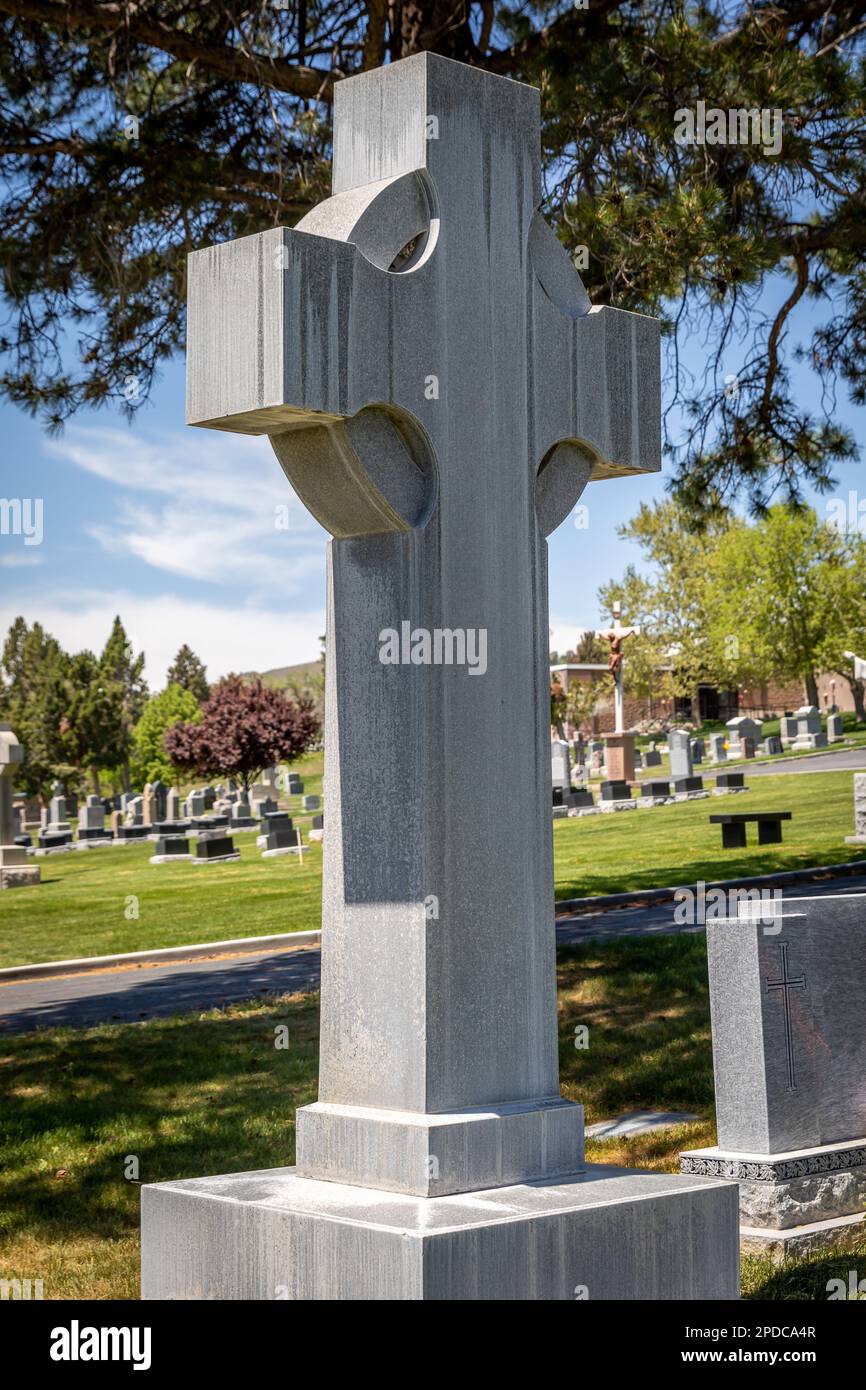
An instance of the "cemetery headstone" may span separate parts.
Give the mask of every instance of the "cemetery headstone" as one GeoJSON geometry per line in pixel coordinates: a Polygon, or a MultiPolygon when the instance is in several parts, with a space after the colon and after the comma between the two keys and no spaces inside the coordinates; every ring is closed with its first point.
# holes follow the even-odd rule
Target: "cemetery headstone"
{"type": "Polygon", "coordinates": [[[262,858],[278,857],[291,854],[298,854],[300,850],[300,831],[294,828],[290,819],[272,821],[265,836],[262,848],[262,858]]]}
{"type": "Polygon", "coordinates": [[[166,797],[165,820],[172,822],[180,820],[180,794],[178,788],[174,786],[167,791],[166,797]]]}
{"type": "Polygon", "coordinates": [[[797,734],[791,746],[794,751],[799,751],[819,748],[827,746],[827,735],[822,731],[821,714],[817,707],[810,705],[804,705],[796,711],[797,734]]]}
{"type": "Polygon", "coordinates": [[[853,844],[866,844],[866,773],[855,773],[853,780],[854,800],[854,813],[855,829],[853,836],[846,836],[846,843],[853,844]]]}
{"type": "Polygon", "coordinates": [[[16,843],[16,835],[23,835],[13,816],[13,778],[20,772],[24,758],[24,748],[8,723],[0,723],[0,889],[39,885],[40,879],[40,867],[28,864],[26,846],[16,843]]]}
{"type": "Polygon", "coordinates": [[[740,756],[744,759],[751,759],[755,757],[756,751],[756,739],[746,734],[741,736],[740,741],[740,756]]]}
{"type": "Polygon", "coordinates": [[[796,738],[798,730],[796,717],[787,713],[780,720],[780,736],[783,748],[790,746],[796,738]]]}
{"type": "Polygon", "coordinates": [[[144,785],[141,801],[141,807],[142,821],[145,826],[150,827],[154,822],[155,818],[155,799],[153,785],[149,782],[144,785]]]}
{"type": "Polygon", "coordinates": [[[240,852],[236,850],[232,838],[221,828],[199,832],[196,842],[195,854],[190,861],[194,864],[212,864],[236,861],[240,859],[240,852]]]}
{"type": "Polygon", "coordinates": [[[605,744],[599,740],[590,740],[589,744],[590,766],[593,772],[599,772],[604,768],[605,744]]]}
{"type": "Polygon", "coordinates": [[[191,861],[193,857],[189,850],[189,842],[186,836],[178,834],[160,835],[156,842],[155,851],[148,861],[152,864],[159,865],[168,863],[185,862],[191,861]]]}
{"type": "Polygon", "coordinates": [[[738,1179],[745,1248],[781,1256],[833,1245],[850,1234],[853,1215],[861,1216],[866,1199],[866,1104],[863,1081],[866,1071],[866,1031],[862,1026],[866,979],[863,893],[740,903],[738,917],[706,922],[718,1142],[713,1148],[689,1151],[680,1157],[683,1171],[738,1179]]]}
{"type": "Polygon", "coordinates": [[[668,738],[670,769],[670,775],[675,784],[682,779],[691,778],[693,774],[693,765],[690,734],[686,731],[674,729],[670,731],[668,738]]]}
{"type": "Polygon", "coordinates": [[[110,831],[105,828],[105,809],[101,798],[96,795],[90,795],[79,812],[78,821],[78,842],[80,846],[91,846],[110,843],[112,837],[110,831]]]}
{"type": "Polygon", "coordinates": [[[643,758],[644,766],[648,768],[653,767],[657,767],[661,765],[662,758],[661,753],[654,747],[646,750],[643,758]]]}
{"type": "Polygon", "coordinates": [[[288,1299],[571,1300],[578,1284],[598,1298],[735,1298],[738,1278],[736,1191],[724,1184],[614,1168],[583,1170],[581,1108],[559,1098],[555,988],[545,537],[571,512],[589,477],[659,468],[658,326],[649,319],[591,305],[567,255],[537,211],[542,194],[537,91],[426,52],[336,84],[334,124],[334,197],[291,230],[277,228],[192,255],[189,272],[189,419],[203,425],[269,434],[286,476],[334,538],[329,547],[324,870],[319,1101],[297,1111],[297,1167],[143,1186],[142,1286],[144,1298],[269,1298],[278,1284],[288,1299]],[[399,660],[400,633],[420,632],[417,662],[399,660]],[[501,796],[501,765],[509,767],[509,796],[501,796]]]}
{"type": "Polygon", "coordinates": [[[842,715],[839,713],[830,713],[827,718],[827,726],[826,731],[828,743],[839,741],[843,739],[844,731],[842,715]]]}
{"type": "Polygon", "coordinates": [[[669,782],[662,780],[645,780],[642,785],[642,797],[653,804],[664,804],[671,800],[671,790],[669,782]]]}
{"type": "Polygon", "coordinates": [[[755,747],[760,740],[761,734],[761,724],[747,716],[738,716],[728,721],[726,726],[729,732],[729,757],[738,758],[743,756],[741,746],[742,739],[747,737],[753,740],[755,747]]]}
{"type": "Polygon", "coordinates": [[[560,792],[559,804],[562,804],[563,797],[571,788],[570,750],[567,742],[555,738],[551,743],[551,775],[553,792],[560,792]]]}
{"type": "Polygon", "coordinates": [[[784,751],[781,738],[777,735],[770,735],[764,740],[763,749],[766,756],[778,756],[784,751]]]}
{"type": "Polygon", "coordinates": [[[244,796],[239,796],[239,799],[231,804],[230,815],[230,823],[233,829],[250,829],[256,827],[257,819],[253,814],[249,803],[244,796]]]}
{"type": "Polygon", "coordinates": [[[712,762],[717,764],[727,760],[726,736],[720,733],[714,733],[709,736],[710,756],[712,762]]]}
{"type": "Polygon", "coordinates": [[[309,793],[302,798],[302,810],[306,812],[313,811],[318,811],[321,804],[320,796],[309,793]]]}
{"type": "Polygon", "coordinates": [[[59,781],[55,781],[52,787],[52,795],[49,805],[49,814],[47,828],[53,832],[66,832],[70,830],[66,798],[64,794],[62,785],[59,781]]]}

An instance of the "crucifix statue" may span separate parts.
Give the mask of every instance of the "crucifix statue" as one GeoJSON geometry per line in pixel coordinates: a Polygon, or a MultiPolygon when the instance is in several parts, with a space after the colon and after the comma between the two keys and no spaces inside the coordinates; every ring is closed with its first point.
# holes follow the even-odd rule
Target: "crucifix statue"
{"type": "Polygon", "coordinates": [[[518,1241],[499,1269],[492,1244],[479,1259],[436,1225],[454,1230],[450,1194],[476,1193],[468,1220],[487,1230],[484,1201],[510,1183],[541,1182],[547,1202],[558,1181],[582,1171],[582,1107],[560,1098],[555,985],[547,632],[547,536],[566,518],[590,480],[628,476],[660,468],[659,332],[654,320],[591,303],[569,258],[540,213],[539,94],[531,88],[428,53],[338,83],[334,118],[333,195],[291,230],[280,227],[192,254],[189,266],[188,419],[193,425],[267,436],[290,483],[331,537],[328,552],[320,1078],[318,1101],[297,1111],[297,1167],[146,1189],[144,1283],[147,1296],[259,1297],[283,1258],[290,1297],[492,1297],[506,1285],[534,1298],[574,1271],[534,1270],[532,1217],[542,1199],[528,1187],[511,1233],[518,1241]],[[236,1255],[244,1224],[260,1256],[236,1255]],[[217,1184],[222,1201],[197,1214],[217,1184]],[[502,761],[510,768],[508,796],[502,795],[502,761]]]}
{"type": "Polygon", "coordinates": [[[617,599],[612,606],[612,625],[607,629],[598,631],[596,635],[605,639],[610,645],[608,668],[614,678],[615,686],[615,732],[620,733],[624,732],[624,707],[622,662],[623,658],[622,645],[627,638],[640,634],[641,629],[637,626],[624,627],[621,623],[621,604],[617,599]]]}

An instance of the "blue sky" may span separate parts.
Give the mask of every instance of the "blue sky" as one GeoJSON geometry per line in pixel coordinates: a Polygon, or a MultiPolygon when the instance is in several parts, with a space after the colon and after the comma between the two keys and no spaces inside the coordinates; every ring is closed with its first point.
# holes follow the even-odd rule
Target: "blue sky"
{"type": "MultiPolygon", "coordinates": [[[[0,631],[5,632],[15,615],[42,622],[69,650],[102,647],[114,615],[119,612],[137,649],[146,651],[148,681],[157,689],[178,646],[187,641],[205,662],[211,679],[232,670],[264,669],[316,658],[324,621],[325,535],[291,491],[266,440],[184,426],[183,365],[178,358],[165,370],[152,399],[131,424],[105,410],[80,416],[57,438],[48,438],[40,426],[15,407],[0,404],[3,497],[44,498],[43,544],[26,546],[21,536],[0,535],[0,631]],[[288,526],[277,530],[274,510],[288,504],[288,526]]],[[[550,541],[550,645],[561,651],[575,644],[580,630],[601,621],[596,596],[598,586],[641,558],[638,549],[616,537],[616,527],[644,502],[664,495],[664,474],[592,483],[582,499],[590,511],[587,530],[566,521],[550,541]]],[[[835,497],[864,487],[859,464],[839,468],[835,497]]],[[[866,441],[866,411],[843,405],[837,414],[866,441]]],[[[818,400],[808,372],[801,370],[802,390],[818,400]]],[[[702,357],[699,346],[687,343],[680,348],[696,362],[702,357]]],[[[797,324],[802,337],[814,310],[806,310],[797,324]]]]}

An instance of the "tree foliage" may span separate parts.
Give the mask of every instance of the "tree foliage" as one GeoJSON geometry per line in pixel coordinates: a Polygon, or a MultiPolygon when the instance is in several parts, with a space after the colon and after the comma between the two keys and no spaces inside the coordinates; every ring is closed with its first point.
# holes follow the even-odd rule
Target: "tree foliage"
{"type": "Polygon", "coordinates": [[[200,705],[207,700],[210,688],[206,678],[206,668],[199,658],[187,644],[183,644],[177,653],[167,673],[166,684],[167,688],[176,685],[191,693],[200,705]]]}
{"type": "Polygon", "coordinates": [[[202,710],[200,722],[178,722],[165,734],[165,748],[172,763],[192,775],[213,776],[236,776],[246,788],[264,768],[282,761],[290,762],[308,747],[320,731],[320,722],[310,701],[294,701],[258,680],[248,682],[237,676],[229,676],[214,685],[202,710]]]}
{"type": "Polygon", "coordinates": [[[794,512],[776,505],[758,525],[733,524],[709,559],[709,592],[711,596],[706,625],[718,673],[731,684],[759,684],[770,680],[799,681],[809,702],[818,706],[817,675],[823,671],[836,670],[853,683],[853,669],[842,653],[864,629],[866,598],[864,591],[866,545],[857,533],[847,534],[821,520],[811,508],[794,512]]]}
{"type": "Polygon", "coordinates": [[[131,769],[134,785],[139,786],[159,779],[169,785],[174,777],[174,767],[166,751],[165,738],[167,731],[179,722],[197,723],[202,717],[196,694],[176,683],[169,683],[166,689],[150,698],[134,730],[132,765],[131,769]]]}
{"type": "Polygon", "coordinates": [[[865,0],[589,0],[585,9],[563,0],[517,7],[485,3],[325,0],[315,5],[224,0],[218,7],[178,0],[0,0],[0,149],[6,173],[0,216],[0,276],[9,318],[0,343],[8,358],[1,390],[55,427],[82,405],[113,402],[131,414],[145,401],[160,363],[183,345],[185,255],[198,247],[295,221],[328,192],[331,101],[339,78],[427,48],[542,88],[546,212],[581,265],[593,301],[660,314],[668,326],[671,402],[683,408],[689,428],[673,441],[679,488],[695,509],[742,489],[759,512],[776,497],[797,496],[804,482],[826,490],[834,461],[852,455],[855,441],[834,420],[833,393],[840,388],[866,400],[866,123],[864,117],[865,0]],[[713,109],[780,112],[782,143],[677,143],[678,113],[700,102],[713,109]],[[823,409],[809,410],[791,380],[797,356],[825,392],[823,409]],[[793,314],[809,298],[819,304],[818,324],[801,344],[795,339],[793,314]],[[687,336],[708,346],[708,370],[691,376],[687,336]]]}
{"type": "Polygon", "coordinates": [[[9,723],[24,747],[24,761],[15,771],[15,788],[30,796],[47,797],[51,785],[64,761],[65,753],[60,729],[67,705],[67,694],[64,682],[65,657],[58,643],[37,622],[29,629],[23,617],[17,617],[11,625],[3,647],[0,669],[0,712],[4,721],[9,723]]]}
{"type": "Polygon", "coordinates": [[[715,514],[704,533],[695,534],[686,509],[674,500],[642,507],[634,519],[620,528],[620,534],[640,543],[649,565],[644,573],[630,566],[622,578],[603,585],[599,597],[603,606],[620,597],[627,622],[642,624],[642,635],[628,640],[624,670],[625,686],[631,693],[690,696],[695,704],[697,687],[704,683],[724,688],[754,687],[771,682],[801,682],[806,699],[818,704],[817,675],[834,671],[850,684],[859,711],[863,699],[846,651],[860,647],[866,655],[866,542],[857,530],[844,530],[821,519],[812,508],[775,505],[752,524],[739,516],[715,514]]]}

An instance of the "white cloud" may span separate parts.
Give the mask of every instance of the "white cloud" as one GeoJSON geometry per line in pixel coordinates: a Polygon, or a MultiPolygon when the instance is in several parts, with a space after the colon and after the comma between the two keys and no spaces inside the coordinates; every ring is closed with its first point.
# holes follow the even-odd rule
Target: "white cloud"
{"type": "Polygon", "coordinates": [[[11,551],[0,556],[0,567],[7,568],[33,567],[42,564],[43,556],[32,549],[11,551]]]}
{"type": "Polygon", "coordinates": [[[218,604],[177,598],[167,594],[149,598],[119,590],[109,595],[85,591],[59,602],[56,598],[31,595],[22,603],[4,595],[0,602],[0,631],[5,632],[19,612],[31,623],[38,621],[68,650],[101,650],[109,634],[114,617],[119,613],[136,651],[145,650],[147,677],[152,688],[161,688],[168,667],[182,643],[187,642],[206,665],[211,681],[231,671],[261,670],[313,660],[319,655],[319,636],[324,630],[324,610],[286,612],[284,608],[218,604]]]}
{"type": "Polygon", "coordinates": [[[111,516],[89,524],[85,530],[109,555],[134,557],[163,572],[214,582],[259,586],[270,564],[277,565],[282,592],[294,592],[306,578],[320,571],[324,533],[289,486],[266,439],[213,431],[166,431],[146,438],[130,431],[72,425],[61,439],[46,441],[45,450],[124,491],[148,495],[150,499],[120,495],[111,516]]]}

